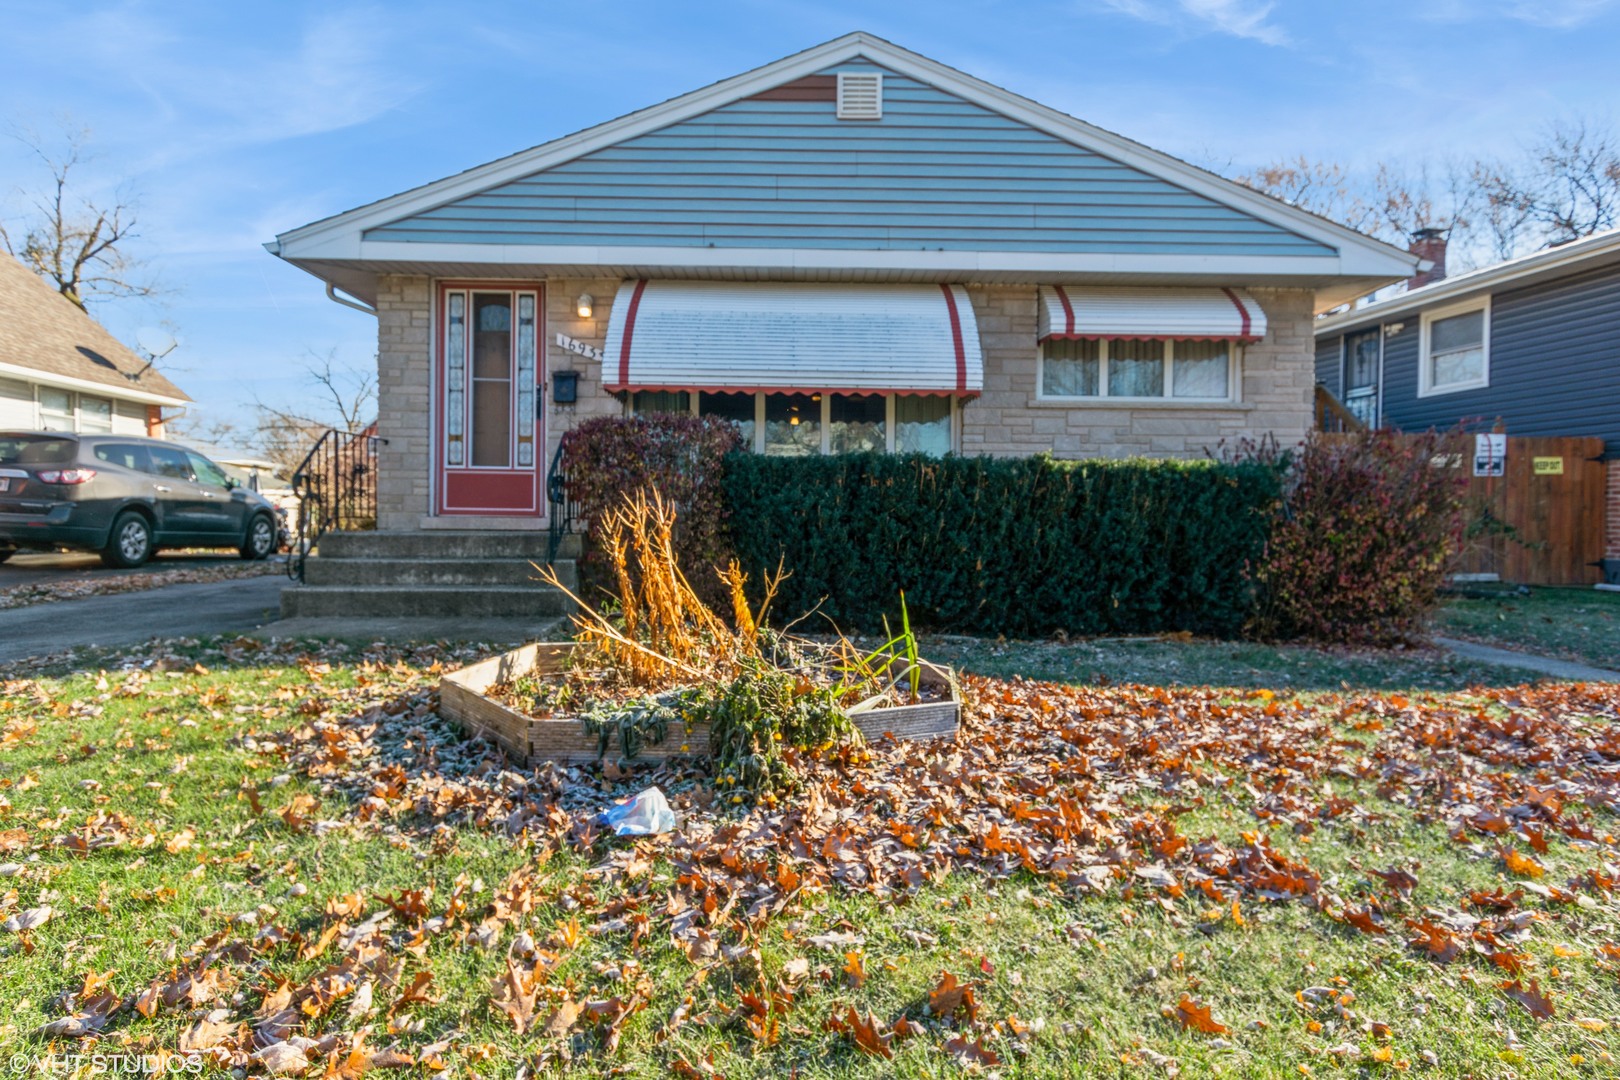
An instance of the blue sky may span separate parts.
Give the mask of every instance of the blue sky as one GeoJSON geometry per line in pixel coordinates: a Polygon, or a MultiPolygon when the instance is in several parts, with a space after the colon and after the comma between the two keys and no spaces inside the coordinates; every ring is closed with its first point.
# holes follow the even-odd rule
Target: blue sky
{"type": "MultiPolygon", "coordinates": [[[[183,343],[165,365],[207,418],[244,418],[255,399],[283,404],[308,393],[301,367],[311,351],[366,365],[374,352],[374,320],[326,301],[319,283],[262,251],[276,233],[628,112],[860,28],[1075,115],[1218,171],[1235,172],[1299,153],[1355,164],[1512,153],[1552,118],[1577,114],[1612,123],[1620,97],[1620,0],[1276,0],[988,0],[897,4],[784,0],[690,4],[637,0],[462,4],[301,2],[246,4],[10,0],[0,41],[0,127],[60,130],[60,115],[90,129],[96,157],[83,178],[97,198],[121,188],[140,197],[140,253],[167,292],[157,301],[102,303],[94,312],[127,341],[140,326],[172,322],[183,343]]],[[[11,219],[42,177],[19,142],[0,138],[0,213],[11,219]]]]}

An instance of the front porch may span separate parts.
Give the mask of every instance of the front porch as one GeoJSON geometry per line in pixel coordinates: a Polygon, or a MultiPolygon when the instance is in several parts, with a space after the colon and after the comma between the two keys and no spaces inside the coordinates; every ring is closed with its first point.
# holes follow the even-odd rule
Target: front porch
{"type": "MultiPolygon", "coordinates": [[[[281,599],[281,617],[466,617],[554,619],[569,612],[571,603],[563,593],[539,579],[539,567],[546,567],[553,539],[549,531],[513,529],[486,531],[429,529],[333,532],[321,537],[317,552],[305,561],[305,584],[284,589],[281,599]]],[[[551,566],[565,586],[576,589],[580,536],[561,536],[551,566]]]]}

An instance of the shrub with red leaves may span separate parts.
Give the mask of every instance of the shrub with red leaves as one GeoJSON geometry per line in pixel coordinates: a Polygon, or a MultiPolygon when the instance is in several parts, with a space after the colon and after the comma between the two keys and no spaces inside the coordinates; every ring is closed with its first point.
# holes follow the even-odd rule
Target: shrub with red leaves
{"type": "Polygon", "coordinates": [[[1390,646],[1420,636],[1425,618],[1435,607],[1448,562],[1462,538],[1464,479],[1446,464],[1447,438],[1440,434],[1412,435],[1375,431],[1332,435],[1314,434],[1289,456],[1284,505],[1253,576],[1257,586],[1256,609],[1248,630],[1263,640],[1307,639],[1332,643],[1390,646]]]}
{"type": "Polygon", "coordinates": [[[723,565],[729,554],[723,525],[727,514],[721,482],[724,456],[740,444],[736,428],[720,418],[666,414],[627,417],[605,417],[588,420],[564,435],[561,444],[567,491],[587,532],[581,572],[586,583],[605,582],[594,533],[603,512],[640,490],[657,491],[678,513],[674,544],[678,560],[698,594],[710,600],[723,594],[710,568],[723,565]]]}

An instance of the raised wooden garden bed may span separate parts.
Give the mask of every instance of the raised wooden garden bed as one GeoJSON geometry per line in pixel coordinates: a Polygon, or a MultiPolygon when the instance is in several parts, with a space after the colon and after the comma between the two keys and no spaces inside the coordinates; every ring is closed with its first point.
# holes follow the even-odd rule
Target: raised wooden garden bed
{"type": "MultiPolygon", "coordinates": [[[[532,643],[442,676],[440,687],[440,713],[469,732],[496,741],[516,762],[530,764],[543,761],[586,762],[598,757],[598,736],[587,732],[581,720],[567,717],[533,718],[491,697],[491,689],[526,675],[562,671],[574,647],[573,643],[532,643]]],[[[867,740],[875,740],[887,735],[902,739],[953,738],[959,726],[961,706],[958,683],[949,669],[919,662],[919,684],[942,694],[941,699],[913,705],[881,707],[852,711],[849,717],[867,740]]],[[[638,757],[652,761],[681,754],[704,755],[708,746],[706,725],[698,724],[689,736],[673,733],[660,744],[646,746],[638,757]]]]}

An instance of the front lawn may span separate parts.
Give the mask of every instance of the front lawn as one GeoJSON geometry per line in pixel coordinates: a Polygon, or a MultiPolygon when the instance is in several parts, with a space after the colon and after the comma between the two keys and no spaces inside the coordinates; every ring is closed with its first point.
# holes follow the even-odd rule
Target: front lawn
{"type": "Polygon", "coordinates": [[[1609,669],[1620,669],[1620,593],[1574,588],[1532,588],[1527,596],[1510,589],[1474,588],[1469,596],[1452,599],[1440,608],[1434,620],[1435,632],[1502,648],[1565,659],[1609,669]]]}
{"type": "Polygon", "coordinates": [[[1040,641],[1003,641],[958,637],[932,638],[923,643],[928,656],[979,674],[1004,678],[1016,676],[1076,684],[1140,684],[1171,686],[1217,686],[1250,689],[1336,690],[1340,688],[1458,690],[1474,685],[1515,685],[1528,679],[1525,671],[1467,660],[1437,649],[1368,650],[1187,639],[1168,636],[1119,639],[1084,639],[1072,642],[1040,641]]]}
{"type": "Polygon", "coordinates": [[[431,692],[441,668],[465,659],[434,648],[304,648],[242,641],[211,647],[156,647],[113,669],[0,684],[0,924],[0,1044],[13,1054],[191,1051],[247,1072],[347,1076],[383,1066],[455,1076],[572,1070],[630,1076],[945,1076],[985,1068],[1008,1075],[1455,1076],[1613,1075],[1620,1048],[1620,930],[1613,811],[1620,687],[1364,692],[1071,687],[969,676],[970,718],[959,742],[828,754],[795,797],[769,807],[714,792],[700,768],[518,770],[436,719],[431,692]],[[608,798],[660,783],[685,819],[678,836],[614,841],[591,822],[608,798]]]}

